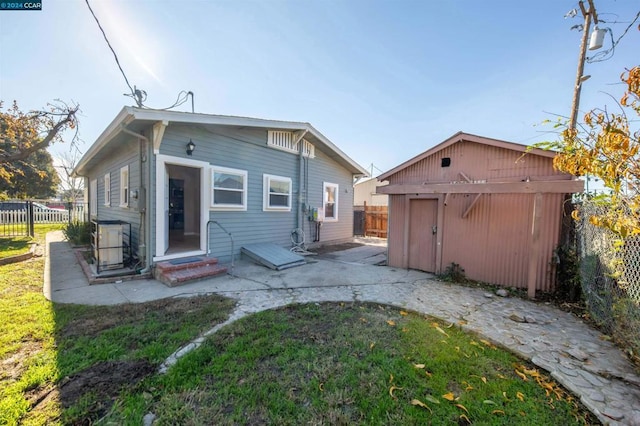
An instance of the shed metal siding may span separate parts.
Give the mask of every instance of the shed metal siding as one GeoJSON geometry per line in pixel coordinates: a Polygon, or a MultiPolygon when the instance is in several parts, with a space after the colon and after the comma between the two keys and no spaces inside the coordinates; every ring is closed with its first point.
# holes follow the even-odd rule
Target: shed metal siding
{"type": "Polygon", "coordinates": [[[471,180],[513,178],[531,176],[554,176],[559,179],[570,179],[571,177],[552,168],[552,159],[532,154],[524,154],[503,148],[465,141],[461,141],[443,149],[419,162],[399,171],[388,179],[391,184],[402,183],[444,182],[463,180],[458,172],[464,172],[471,180]],[[441,167],[441,160],[444,156],[451,159],[451,165],[447,167],[441,167]]]}
{"type": "MultiPolygon", "coordinates": [[[[464,219],[462,216],[477,194],[450,194],[443,209],[442,249],[441,272],[452,263],[457,263],[465,269],[467,277],[485,282],[526,289],[531,253],[533,208],[535,194],[483,194],[464,219]]],[[[552,176],[556,179],[571,179],[572,176],[554,170],[551,158],[530,154],[523,155],[519,152],[499,147],[461,140],[388,177],[390,184],[450,182],[465,182],[461,172],[473,181],[490,180],[494,181],[552,176]],[[441,160],[444,156],[451,159],[450,167],[442,167],[441,160]]],[[[564,194],[543,194],[539,241],[540,253],[536,265],[536,290],[553,291],[554,273],[553,252],[559,243],[564,194]]],[[[389,240],[388,262],[390,266],[406,267],[405,223],[407,219],[406,198],[418,197],[416,194],[390,195],[389,240]]]]}
{"type": "MultiPolygon", "coordinates": [[[[476,194],[451,194],[445,207],[442,266],[443,270],[452,263],[457,263],[465,269],[467,276],[480,281],[526,289],[528,276],[531,238],[531,225],[534,194],[483,194],[466,218],[461,217],[476,194]]],[[[544,194],[543,199],[543,211],[541,220],[540,241],[541,252],[536,269],[538,279],[536,286],[537,290],[551,291],[553,282],[553,251],[559,242],[560,226],[559,214],[562,208],[563,194],[544,194]]]]}

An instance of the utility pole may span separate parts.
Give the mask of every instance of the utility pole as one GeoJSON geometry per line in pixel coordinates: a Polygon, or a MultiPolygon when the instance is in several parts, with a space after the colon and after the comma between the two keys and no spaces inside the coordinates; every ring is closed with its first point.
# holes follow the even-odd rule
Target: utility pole
{"type": "Polygon", "coordinates": [[[569,129],[575,131],[580,100],[581,88],[583,80],[584,82],[583,75],[587,46],[587,40],[589,36],[589,33],[592,17],[595,24],[598,25],[598,20],[593,0],[588,0],[589,5],[589,9],[586,11],[583,0],[579,0],[579,6],[585,19],[584,23],[579,56],[578,66],[572,104],[572,108],[569,129]]]}

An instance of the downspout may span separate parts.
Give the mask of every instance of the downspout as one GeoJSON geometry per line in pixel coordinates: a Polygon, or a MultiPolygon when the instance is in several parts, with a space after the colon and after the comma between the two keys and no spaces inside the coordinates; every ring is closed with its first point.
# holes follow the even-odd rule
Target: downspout
{"type": "Polygon", "coordinates": [[[150,266],[147,261],[148,257],[147,250],[148,245],[145,243],[146,239],[146,230],[149,229],[146,222],[148,217],[146,214],[148,201],[147,193],[144,181],[145,173],[143,170],[143,162],[147,162],[146,150],[142,150],[146,146],[147,148],[150,142],[148,138],[142,134],[136,133],[126,128],[123,124],[120,129],[125,133],[138,138],[139,140],[139,153],[138,157],[140,176],[140,187],[138,193],[138,199],[144,195],[144,206],[139,210],[140,218],[139,238],[138,245],[138,254],[142,256],[143,269],[140,270],[140,274],[145,274],[150,272],[150,266]],[[141,250],[141,241],[144,245],[144,250],[141,250]]]}
{"type": "Polygon", "coordinates": [[[303,223],[303,209],[302,184],[304,177],[303,169],[304,167],[304,148],[303,139],[308,131],[306,128],[300,135],[294,143],[299,145],[299,169],[298,192],[297,196],[298,200],[298,209],[296,217],[296,229],[302,229],[303,223]]]}

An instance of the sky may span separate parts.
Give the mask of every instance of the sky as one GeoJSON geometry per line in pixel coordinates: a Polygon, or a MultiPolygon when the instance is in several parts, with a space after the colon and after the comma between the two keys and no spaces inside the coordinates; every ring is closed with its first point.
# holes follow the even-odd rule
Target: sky
{"type": "MultiPolygon", "coordinates": [[[[207,1],[121,0],[88,0],[113,47],[130,84],[147,92],[146,107],[164,108],[173,104],[181,91],[193,91],[195,112],[308,122],[364,168],[378,175],[421,153],[459,131],[525,144],[557,139],[552,126],[543,122],[569,116],[575,83],[581,33],[572,27],[585,22],[580,12],[573,18],[564,16],[579,4],[572,0],[513,1],[509,0],[242,0],[207,1]]],[[[135,105],[119,68],[84,0],[42,0],[42,11],[0,11],[0,98],[7,106],[15,99],[23,110],[40,109],[55,99],[80,104],[79,149],[84,153],[125,105],[135,105]]],[[[586,63],[584,73],[592,77],[582,85],[580,112],[606,106],[613,111],[624,90],[619,77],[624,70],[640,64],[639,19],[617,44],[609,60],[586,63]]],[[[640,11],[639,0],[593,0],[602,28],[609,28],[602,50],[587,52],[587,58],[612,47],[640,11]]],[[[57,157],[69,150],[69,143],[55,145],[49,150],[57,157]]],[[[190,100],[175,110],[191,111],[190,100]]]]}

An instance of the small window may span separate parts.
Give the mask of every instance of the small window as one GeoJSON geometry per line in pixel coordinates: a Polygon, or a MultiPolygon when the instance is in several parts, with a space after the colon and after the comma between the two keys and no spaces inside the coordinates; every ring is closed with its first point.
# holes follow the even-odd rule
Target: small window
{"type": "Polygon", "coordinates": [[[91,217],[96,217],[97,215],[98,198],[97,189],[98,185],[97,184],[97,179],[94,179],[90,181],[89,195],[90,205],[89,203],[91,217]]]}
{"type": "Polygon", "coordinates": [[[120,168],[120,207],[129,207],[129,165],[120,168]]]}
{"type": "Polygon", "coordinates": [[[338,220],[338,193],[339,185],[331,183],[324,182],[323,187],[323,193],[324,221],[329,222],[338,220]]]}
{"type": "Polygon", "coordinates": [[[263,179],[264,194],[263,195],[263,211],[291,211],[292,180],[290,178],[264,174],[263,179]]]}
{"type": "Polygon", "coordinates": [[[106,206],[110,206],[111,200],[111,190],[110,173],[106,173],[104,177],[104,205],[106,206]]]}
{"type": "Polygon", "coordinates": [[[212,167],[212,189],[211,208],[215,210],[241,210],[245,211],[247,208],[247,185],[248,175],[247,171],[220,167],[212,167]]]}
{"type": "Polygon", "coordinates": [[[451,164],[451,158],[447,157],[443,157],[442,159],[441,157],[441,167],[449,167],[451,164]]]}

